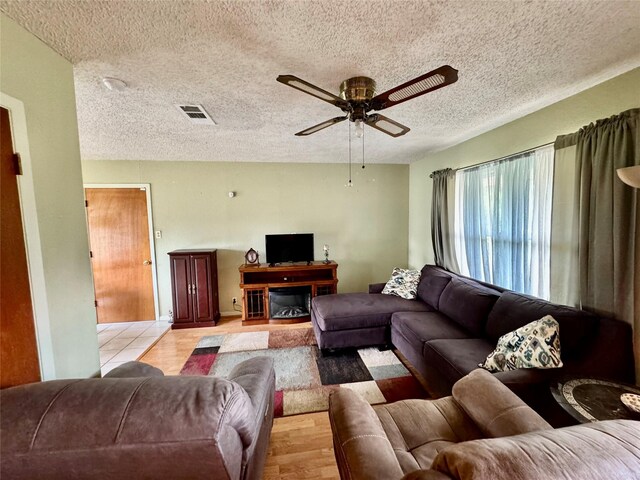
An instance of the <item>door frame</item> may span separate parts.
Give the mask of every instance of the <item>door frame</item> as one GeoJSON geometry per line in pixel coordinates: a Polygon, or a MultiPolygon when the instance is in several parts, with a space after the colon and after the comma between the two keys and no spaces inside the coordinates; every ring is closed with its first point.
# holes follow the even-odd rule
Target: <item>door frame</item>
{"type": "Polygon", "coordinates": [[[11,130],[14,150],[20,154],[23,174],[18,176],[18,189],[22,215],[28,271],[32,302],[37,347],[42,381],[56,379],[54,353],[52,339],[44,269],[33,178],[32,160],[30,154],[27,124],[24,105],[22,101],[0,91],[0,105],[9,111],[11,130]]]}
{"type": "MultiPolygon", "coordinates": [[[[129,189],[134,188],[144,189],[146,194],[149,242],[150,250],[150,255],[152,259],[152,279],[154,306],[155,321],[160,321],[159,308],[158,286],[157,277],[157,269],[156,267],[157,261],[155,249],[155,239],[154,235],[153,222],[151,198],[151,183],[116,183],[112,184],[108,183],[85,183],[83,186],[83,194],[85,189],[89,188],[94,189],[110,189],[125,188],[129,189]]],[[[93,265],[92,267],[92,276],[93,274],[93,265]]],[[[88,216],[87,223],[88,225],[88,216]]]]}

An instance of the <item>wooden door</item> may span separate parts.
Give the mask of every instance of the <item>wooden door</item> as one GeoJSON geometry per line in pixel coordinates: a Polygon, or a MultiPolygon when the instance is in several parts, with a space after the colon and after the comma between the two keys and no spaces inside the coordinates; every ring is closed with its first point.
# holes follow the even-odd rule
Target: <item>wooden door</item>
{"type": "Polygon", "coordinates": [[[0,317],[0,388],[8,387],[41,380],[29,277],[25,247],[25,242],[14,155],[8,111],[0,107],[0,258],[0,317]]]}
{"type": "Polygon", "coordinates": [[[191,271],[193,306],[193,314],[195,322],[209,322],[214,320],[212,291],[211,276],[211,255],[192,255],[191,271]]]}
{"type": "Polygon", "coordinates": [[[87,214],[98,323],[106,323],[151,320],[155,319],[153,284],[149,235],[149,224],[146,191],[140,188],[86,188],[87,214]]]}
{"type": "Polygon", "coordinates": [[[178,323],[193,322],[192,309],[191,264],[190,255],[171,255],[172,290],[174,311],[174,322],[178,323]]]}

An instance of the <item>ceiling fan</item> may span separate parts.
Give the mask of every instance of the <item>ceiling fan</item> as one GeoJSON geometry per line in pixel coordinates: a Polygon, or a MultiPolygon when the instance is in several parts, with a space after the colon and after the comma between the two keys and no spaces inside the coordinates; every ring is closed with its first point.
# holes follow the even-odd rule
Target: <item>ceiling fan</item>
{"type": "Polygon", "coordinates": [[[363,128],[364,123],[393,137],[398,137],[410,132],[409,128],[387,117],[377,113],[368,113],[374,110],[378,111],[385,109],[456,82],[458,78],[458,71],[450,66],[445,65],[376,96],[376,83],[372,78],[362,76],[350,78],[342,82],[340,86],[340,96],[335,95],[293,75],[281,75],[277,77],[277,81],[334,105],[342,110],[346,115],[336,117],[296,133],[295,136],[306,136],[346,120],[354,121],[356,129],[356,136],[363,128]]]}

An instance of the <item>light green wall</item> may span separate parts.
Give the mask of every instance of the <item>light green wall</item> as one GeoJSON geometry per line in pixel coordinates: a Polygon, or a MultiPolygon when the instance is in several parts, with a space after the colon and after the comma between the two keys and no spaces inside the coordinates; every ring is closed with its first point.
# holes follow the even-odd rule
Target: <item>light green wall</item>
{"type": "Polygon", "coordinates": [[[49,342],[39,342],[41,357],[48,362],[46,370],[52,369],[56,378],[81,377],[93,375],[99,371],[99,363],[95,313],[84,208],[72,64],[4,15],[0,15],[0,91],[24,103],[35,196],[37,223],[39,231],[44,277],[44,286],[48,311],[49,342]]]}
{"type": "Polygon", "coordinates": [[[345,187],[348,173],[346,164],[297,164],[217,162],[83,161],[84,183],[151,183],[154,230],[162,230],[162,238],[155,240],[161,315],[167,315],[171,306],[169,266],[167,252],[183,248],[213,247],[218,249],[218,260],[220,308],[223,313],[232,312],[232,296],[240,298],[238,266],[243,263],[246,250],[254,247],[265,260],[264,235],[272,233],[307,232],[315,233],[315,259],[323,259],[322,244],[330,245],[330,258],[338,262],[339,292],[366,291],[369,282],[387,281],[394,266],[405,267],[407,262],[408,203],[409,169],[408,165],[368,165],[365,170],[355,169],[354,188],[345,187]],[[229,198],[228,191],[236,191],[237,197],[229,198]]]}
{"type": "Polygon", "coordinates": [[[410,165],[409,264],[414,267],[420,267],[426,263],[434,263],[434,258],[430,232],[432,184],[429,174],[433,171],[444,168],[458,168],[497,158],[554,141],[558,135],[576,131],[581,127],[601,118],[605,118],[631,108],[640,107],[640,67],[615,78],[507,124],[440,152],[428,155],[422,160],[410,165]]]}

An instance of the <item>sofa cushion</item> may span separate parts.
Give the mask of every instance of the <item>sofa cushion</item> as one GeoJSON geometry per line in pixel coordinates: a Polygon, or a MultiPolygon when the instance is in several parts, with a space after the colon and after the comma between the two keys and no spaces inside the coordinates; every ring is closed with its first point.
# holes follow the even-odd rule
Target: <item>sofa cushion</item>
{"type": "Polygon", "coordinates": [[[437,371],[452,384],[473,370],[478,368],[478,363],[482,362],[494,347],[488,340],[479,338],[467,338],[465,339],[441,339],[428,341],[424,344],[423,355],[425,363],[437,371]]]}
{"type": "Polygon", "coordinates": [[[416,351],[422,352],[424,343],[428,340],[454,338],[468,338],[469,334],[461,327],[444,315],[438,312],[397,312],[392,315],[391,320],[392,329],[396,331],[406,339],[416,351]]]}
{"type": "Polygon", "coordinates": [[[491,374],[483,369],[476,369],[455,383],[452,389],[452,396],[487,437],[502,437],[546,429],[552,429],[551,425],[529,407],[516,395],[491,374]]]}
{"type": "Polygon", "coordinates": [[[563,358],[574,357],[579,355],[581,349],[588,345],[590,340],[597,330],[598,318],[593,314],[571,307],[559,305],[534,297],[514,292],[505,292],[500,297],[489,314],[486,326],[486,335],[495,342],[503,335],[519,328],[546,315],[552,315],[560,326],[560,338],[562,346],[563,358]]]}
{"type": "Polygon", "coordinates": [[[498,291],[457,278],[452,278],[443,291],[440,297],[438,305],[438,310],[446,315],[473,334],[478,336],[483,333],[488,316],[494,304],[500,295],[498,291]]]}
{"type": "Polygon", "coordinates": [[[492,372],[531,368],[545,369],[562,367],[561,352],[561,347],[558,324],[552,316],[548,315],[506,334],[499,338],[496,349],[488,355],[484,363],[478,365],[492,372]]]}
{"type": "Polygon", "coordinates": [[[408,473],[421,468],[429,468],[435,457],[443,448],[460,442],[484,437],[481,432],[452,397],[445,397],[435,400],[406,400],[374,407],[386,435],[392,447],[404,474],[408,473]]]}
{"type": "Polygon", "coordinates": [[[532,432],[519,435],[460,443],[448,447],[438,454],[433,463],[432,468],[453,478],[538,480],[543,479],[574,479],[587,480],[616,479],[637,479],[640,468],[640,430],[634,420],[611,420],[556,429],[532,432]]]}
{"type": "Polygon", "coordinates": [[[350,329],[389,325],[392,313],[399,311],[428,311],[433,309],[419,300],[408,300],[392,295],[361,293],[348,293],[344,294],[324,295],[313,298],[312,305],[314,312],[314,319],[322,331],[350,329]]]}
{"type": "Polygon", "coordinates": [[[417,297],[435,309],[438,309],[438,305],[441,294],[444,289],[450,281],[452,277],[450,273],[438,267],[430,265],[425,265],[421,272],[421,278],[417,290],[417,297]]]}

